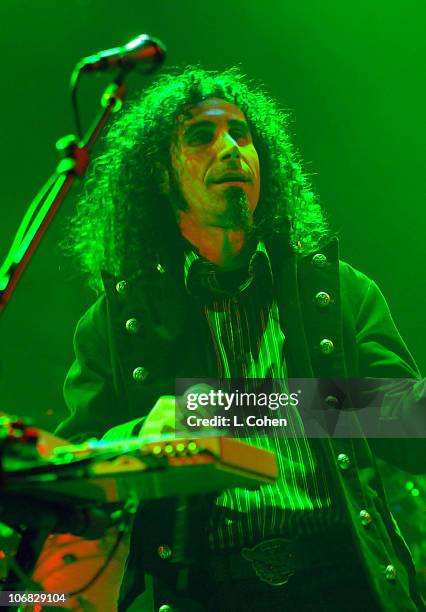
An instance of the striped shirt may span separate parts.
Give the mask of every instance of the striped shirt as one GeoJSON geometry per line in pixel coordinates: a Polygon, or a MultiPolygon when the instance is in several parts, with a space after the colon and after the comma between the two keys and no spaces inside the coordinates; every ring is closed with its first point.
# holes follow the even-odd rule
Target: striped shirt
{"type": "MultiPolygon", "coordinates": [[[[279,322],[278,306],[274,294],[272,269],[264,244],[260,241],[246,269],[233,272],[224,272],[192,251],[187,253],[184,265],[184,277],[187,290],[197,301],[210,330],[219,379],[245,379],[246,391],[252,391],[250,379],[274,379],[280,388],[273,391],[287,392],[284,350],[285,338],[279,322]]],[[[335,522],[336,517],[331,506],[331,496],[326,478],[305,434],[298,410],[291,406],[287,422],[294,435],[286,435],[286,429],[273,428],[269,437],[259,435],[253,427],[236,436],[243,441],[276,453],[279,467],[279,479],[274,485],[263,485],[257,490],[237,488],[224,491],[217,499],[210,523],[209,540],[212,548],[234,548],[253,544],[264,539],[285,535],[310,534],[335,522]]],[[[280,412],[279,417],[287,415],[280,412]]]]}

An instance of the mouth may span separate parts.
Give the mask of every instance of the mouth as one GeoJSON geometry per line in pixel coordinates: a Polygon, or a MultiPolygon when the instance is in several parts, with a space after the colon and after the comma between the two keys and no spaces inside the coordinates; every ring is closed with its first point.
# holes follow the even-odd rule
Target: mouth
{"type": "Polygon", "coordinates": [[[246,175],[241,174],[237,173],[227,173],[219,177],[211,180],[210,182],[214,184],[233,183],[237,182],[250,183],[252,182],[251,178],[246,175]]]}

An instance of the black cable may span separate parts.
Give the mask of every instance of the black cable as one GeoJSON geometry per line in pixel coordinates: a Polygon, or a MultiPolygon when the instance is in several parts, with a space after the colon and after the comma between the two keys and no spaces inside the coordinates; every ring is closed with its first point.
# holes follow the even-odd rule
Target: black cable
{"type": "MultiPolygon", "coordinates": [[[[77,595],[81,594],[93,585],[107,568],[111,562],[127,530],[125,529],[121,529],[108,555],[103,564],[90,580],[84,585],[78,589],[68,594],[70,598],[77,595]]],[[[21,568],[12,555],[8,558],[8,562],[20,580],[23,585],[24,583],[28,590],[43,590],[43,585],[41,585],[37,582],[33,581],[31,577],[26,575],[21,568]]],[[[0,583],[4,583],[5,579],[0,581],[0,583]]]]}
{"type": "Polygon", "coordinates": [[[93,585],[105,571],[111,562],[127,530],[123,528],[120,531],[110,551],[103,564],[100,568],[88,582],[84,585],[78,589],[74,591],[69,593],[70,598],[77,595],[81,594],[93,585]]]}
{"type": "MultiPolygon", "coordinates": [[[[81,587],[74,591],[69,593],[69,597],[73,597],[82,593],[91,587],[100,577],[105,571],[111,562],[130,526],[131,512],[125,516],[119,529],[119,533],[104,562],[88,582],[81,587]]],[[[24,584],[28,590],[43,590],[43,586],[32,580],[32,577],[27,575],[13,556],[12,554],[8,559],[10,565],[22,584],[24,584]]],[[[0,584],[4,585],[7,579],[0,580],[0,584]]]]}

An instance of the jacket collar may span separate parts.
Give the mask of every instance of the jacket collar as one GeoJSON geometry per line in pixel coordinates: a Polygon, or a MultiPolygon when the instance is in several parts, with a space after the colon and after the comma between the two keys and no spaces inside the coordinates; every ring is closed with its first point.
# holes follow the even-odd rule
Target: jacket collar
{"type": "MultiPolygon", "coordinates": [[[[300,294],[300,278],[304,268],[310,265],[317,252],[297,254],[282,236],[277,235],[265,242],[272,271],[280,316],[280,322],[286,336],[289,374],[297,372],[297,376],[313,377],[313,373],[303,321],[300,294]]],[[[143,303],[147,304],[155,330],[162,338],[171,339],[178,335],[191,311],[192,301],[185,287],[182,261],[172,269],[167,268],[160,262],[150,268],[141,269],[127,279],[121,279],[107,272],[101,274],[107,295],[116,294],[119,282],[124,280],[127,286],[127,294],[132,303],[143,303]],[[180,269],[180,273],[175,272],[180,269]]],[[[338,262],[338,240],[334,238],[321,248],[321,252],[329,262],[338,262]]]]}

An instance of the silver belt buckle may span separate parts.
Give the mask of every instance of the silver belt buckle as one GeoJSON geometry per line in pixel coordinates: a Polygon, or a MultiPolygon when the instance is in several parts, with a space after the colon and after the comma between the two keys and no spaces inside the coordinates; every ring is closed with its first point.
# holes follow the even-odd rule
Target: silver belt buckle
{"type": "Polygon", "coordinates": [[[243,558],[252,563],[252,566],[257,576],[261,581],[273,586],[282,586],[286,584],[291,576],[295,573],[294,568],[291,567],[292,555],[290,547],[291,540],[280,538],[275,539],[266,540],[250,548],[243,548],[241,552],[243,558]]]}

